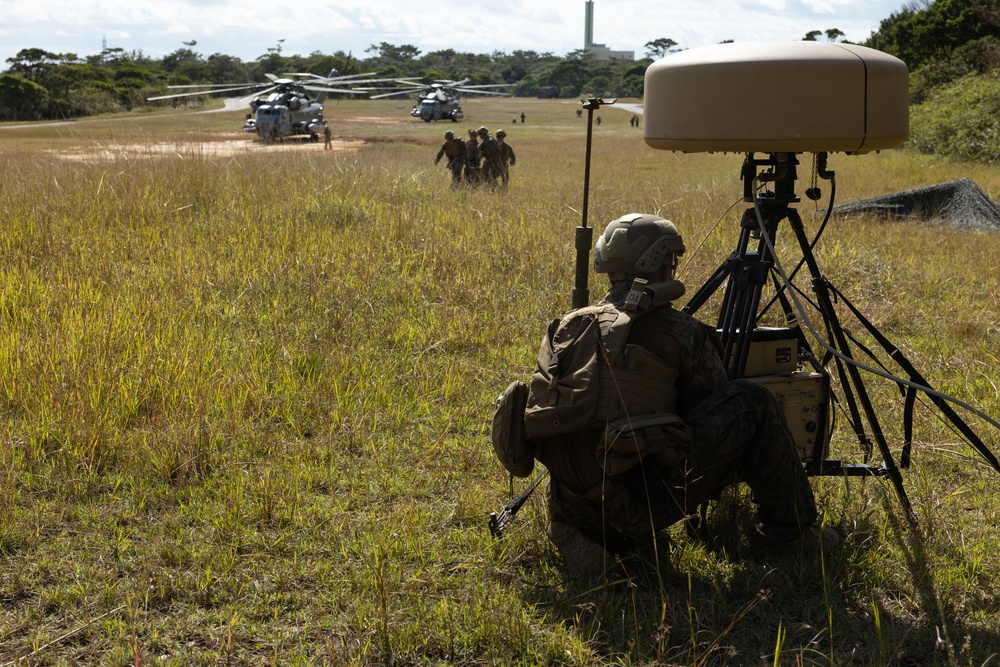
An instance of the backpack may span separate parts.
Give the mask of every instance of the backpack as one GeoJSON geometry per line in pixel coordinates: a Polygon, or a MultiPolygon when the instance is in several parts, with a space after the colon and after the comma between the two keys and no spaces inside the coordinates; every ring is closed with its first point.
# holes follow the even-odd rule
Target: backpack
{"type": "Polygon", "coordinates": [[[528,385],[520,381],[513,381],[496,400],[492,423],[491,439],[497,458],[513,476],[528,477],[533,470],[535,445],[556,435],[597,427],[619,415],[616,402],[604,406],[599,398],[601,377],[608,368],[607,359],[617,360],[621,357],[632,316],[608,304],[578,309],[561,318],[552,321],[542,342],[535,371],[528,385]]]}
{"type": "Polygon", "coordinates": [[[528,384],[515,380],[497,400],[492,425],[493,446],[499,460],[514,476],[525,477],[531,474],[536,446],[554,437],[589,430],[605,430],[610,424],[627,416],[623,406],[630,406],[635,415],[663,414],[663,397],[671,395],[673,378],[668,369],[653,376],[626,368],[626,355],[631,354],[649,361],[646,368],[657,363],[641,348],[626,345],[632,323],[642,314],[683,294],[683,286],[675,281],[649,287],[658,289],[644,290],[646,282],[636,278],[636,288],[622,310],[609,303],[580,308],[552,321],[541,343],[535,370],[528,384]]]}
{"type": "Polygon", "coordinates": [[[529,477],[534,467],[534,445],[525,438],[524,419],[525,407],[529,388],[523,381],[516,380],[497,398],[493,416],[491,438],[495,453],[502,464],[513,476],[524,478],[529,477]]]}
{"type": "Polygon", "coordinates": [[[635,314],[620,310],[610,303],[577,309],[560,319],[553,320],[542,341],[535,370],[529,383],[524,419],[526,439],[537,443],[559,435],[604,427],[607,423],[622,416],[612,370],[620,368],[629,330],[635,314]]]}

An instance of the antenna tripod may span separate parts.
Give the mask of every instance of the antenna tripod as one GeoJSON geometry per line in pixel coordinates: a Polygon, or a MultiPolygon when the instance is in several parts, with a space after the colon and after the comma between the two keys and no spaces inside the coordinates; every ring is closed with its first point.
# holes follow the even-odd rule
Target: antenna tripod
{"type": "MultiPolygon", "coordinates": [[[[823,413],[815,426],[814,451],[804,456],[807,475],[888,477],[895,489],[910,524],[916,527],[916,518],[904,487],[900,468],[891,451],[853,355],[851,345],[833,306],[834,298],[844,301],[843,297],[822,274],[797,210],[789,205],[800,201],[794,191],[798,161],[794,153],[775,153],[764,159],[757,159],[750,152],[743,163],[744,201],[754,203],[742,215],[740,237],[736,249],[692,297],[683,310],[692,315],[725,283],[725,288],[717,326],[723,342],[725,364],[731,379],[744,377],[758,320],[776,300],[781,303],[787,325],[791,328],[798,343],[799,359],[809,362],[815,371],[829,379],[825,366],[833,359],[847,416],[865,456],[863,464],[849,464],[826,458],[829,430],[827,408],[833,402],[826,398],[823,413]],[[813,306],[817,310],[825,328],[828,351],[821,363],[813,353],[785,291],[794,289],[790,282],[782,283],[777,275],[774,240],[782,220],[787,220],[802,252],[802,263],[807,267],[814,296],[813,306]],[[762,311],[760,304],[763,288],[769,281],[775,285],[776,295],[762,311]],[[868,464],[872,451],[872,439],[878,448],[882,466],[868,464]],[[757,182],[771,183],[773,190],[758,195],[755,191],[757,182]]],[[[852,307],[848,305],[872,335],[917,384],[926,387],[926,383],[897,349],[852,307]]],[[[945,402],[931,395],[932,400],[996,469],[1000,469],[995,458],[945,402]]],[[[909,465],[913,390],[906,394],[905,436],[901,460],[903,469],[909,465]]],[[[818,175],[832,179],[833,173],[826,171],[826,154],[817,154],[818,175]]],[[[811,199],[819,192],[807,191],[811,199]]],[[[859,342],[857,347],[868,352],[859,342]]]]}

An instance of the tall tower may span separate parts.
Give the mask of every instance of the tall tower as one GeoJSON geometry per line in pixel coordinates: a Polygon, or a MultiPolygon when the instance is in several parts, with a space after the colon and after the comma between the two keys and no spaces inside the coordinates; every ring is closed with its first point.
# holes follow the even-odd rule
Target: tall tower
{"type": "Polygon", "coordinates": [[[586,0],[585,5],[585,25],[584,48],[585,49],[589,48],[593,43],[593,0],[586,0]]]}

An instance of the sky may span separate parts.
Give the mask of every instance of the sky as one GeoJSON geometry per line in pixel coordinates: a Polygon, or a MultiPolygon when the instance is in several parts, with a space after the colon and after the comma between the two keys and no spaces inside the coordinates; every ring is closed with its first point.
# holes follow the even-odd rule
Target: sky
{"type": "MultiPolygon", "coordinates": [[[[336,0],[265,2],[258,0],[58,0],[0,0],[0,71],[21,49],[38,48],[57,54],[99,55],[104,45],[161,59],[194,40],[193,50],[205,57],[217,53],[252,61],[278,47],[283,55],[346,52],[363,59],[372,44],[413,45],[423,54],[446,49],[481,54],[527,50],[561,56],[583,47],[585,0],[336,0]]],[[[901,0],[594,0],[594,41],[617,51],[634,51],[636,58],[646,55],[645,43],[667,37],[684,49],[726,41],[798,40],[811,30],[839,29],[848,41],[861,42],[877,29],[881,21],[906,4],[901,0]]]]}

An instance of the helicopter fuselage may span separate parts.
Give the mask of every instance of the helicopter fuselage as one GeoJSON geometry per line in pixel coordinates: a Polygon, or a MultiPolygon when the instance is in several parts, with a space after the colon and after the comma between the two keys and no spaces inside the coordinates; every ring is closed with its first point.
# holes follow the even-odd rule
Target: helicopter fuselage
{"type": "Polygon", "coordinates": [[[250,105],[255,114],[255,127],[258,137],[265,141],[273,141],[296,135],[308,135],[311,140],[318,141],[319,135],[324,131],[323,116],[323,105],[304,96],[290,91],[279,91],[252,101],[250,105]]]}
{"type": "Polygon", "coordinates": [[[464,117],[461,107],[457,101],[441,101],[432,95],[420,99],[418,105],[414,107],[411,112],[411,116],[420,118],[426,122],[434,120],[449,120],[456,122],[464,117]]]}

